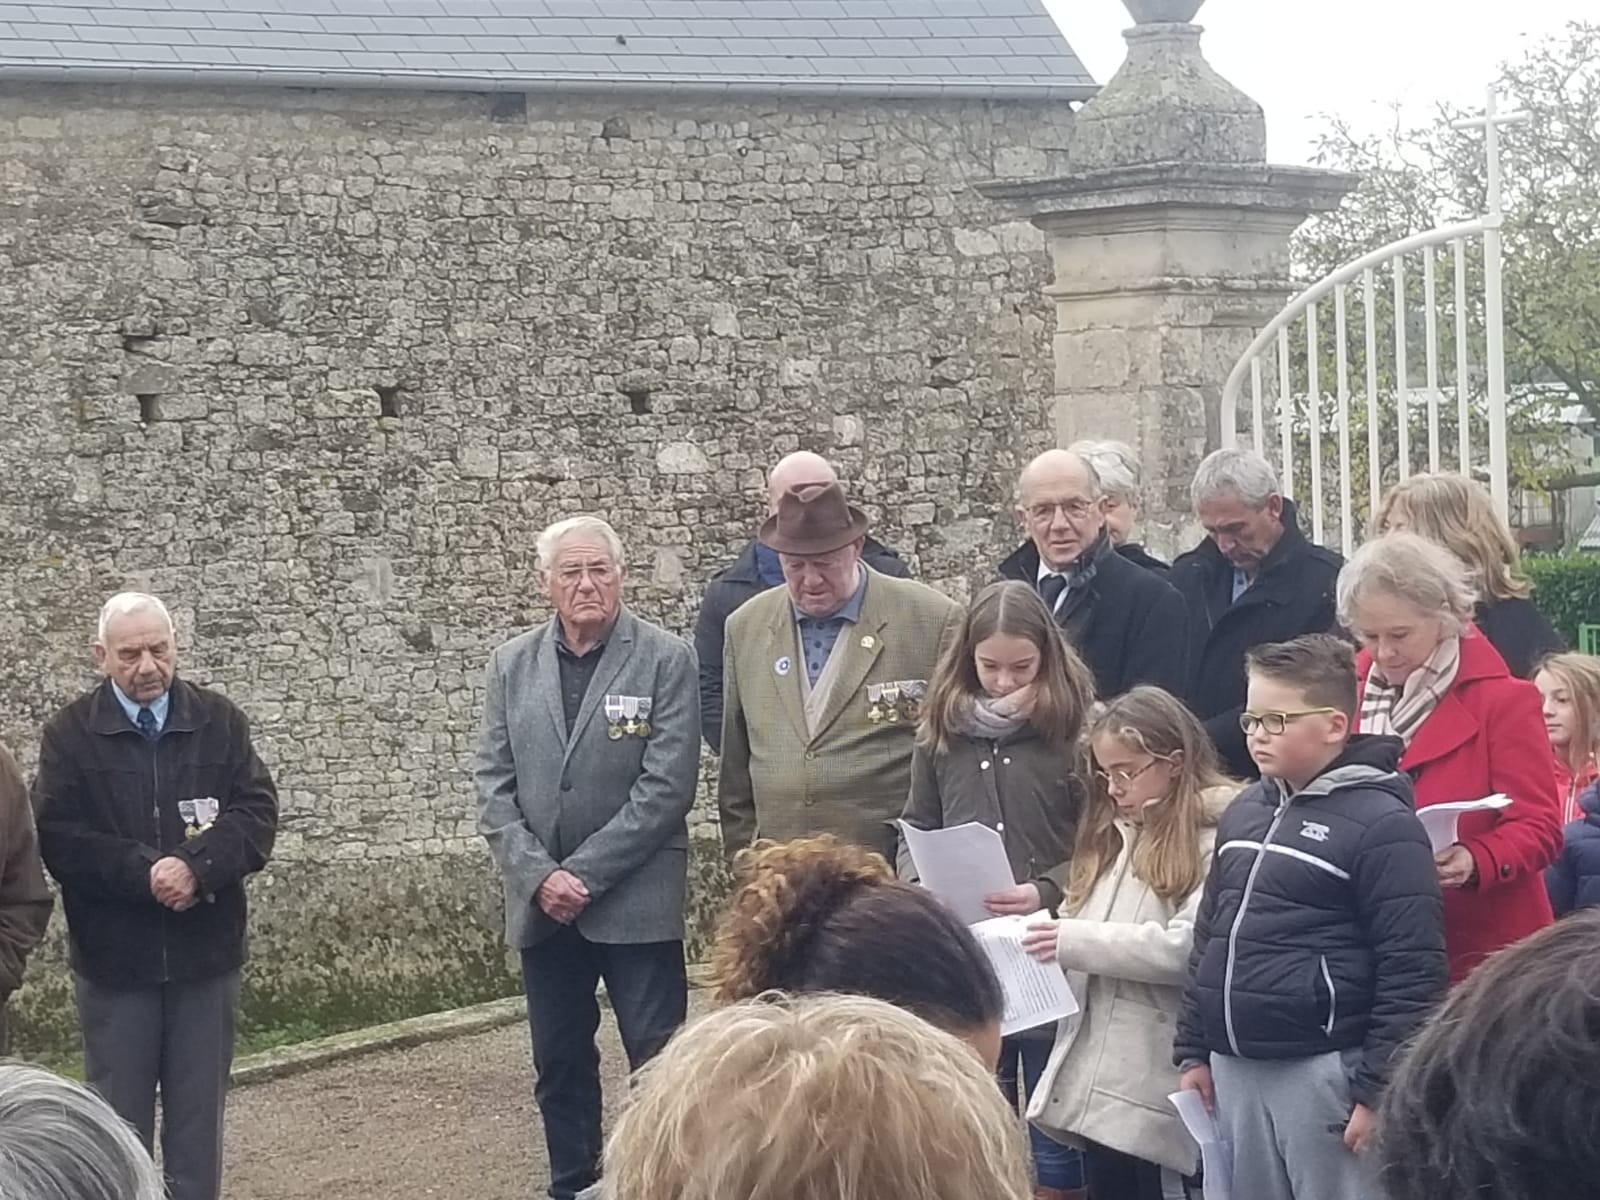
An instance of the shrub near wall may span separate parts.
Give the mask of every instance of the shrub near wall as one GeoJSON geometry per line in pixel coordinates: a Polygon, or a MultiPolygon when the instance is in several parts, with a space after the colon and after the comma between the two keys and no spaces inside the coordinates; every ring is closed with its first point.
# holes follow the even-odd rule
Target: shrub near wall
{"type": "Polygon", "coordinates": [[[1600,556],[1580,553],[1561,556],[1536,556],[1525,559],[1523,565],[1534,585],[1533,602],[1571,646],[1579,647],[1579,625],[1600,623],[1600,556]]]}

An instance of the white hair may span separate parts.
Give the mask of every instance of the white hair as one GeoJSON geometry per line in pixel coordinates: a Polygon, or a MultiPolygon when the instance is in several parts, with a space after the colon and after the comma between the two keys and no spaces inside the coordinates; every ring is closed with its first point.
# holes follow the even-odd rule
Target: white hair
{"type": "Polygon", "coordinates": [[[598,537],[605,542],[615,565],[625,566],[624,549],[621,539],[609,523],[594,515],[581,515],[553,523],[542,531],[536,542],[536,559],[538,570],[549,571],[563,540],[575,535],[589,535],[598,537]]]}
{"type": "Polygon", "coordinates": [[[1067,449],[1089,463],[1101,483],[1103,492],[1115,501],[1136,504],[1139,498],[1139,471],[1137,459],[1132,448],[1122,441],[1086,439],[1073,443],[1067,449]]]}
{"type": "Polygon", "coordinates": [[[35,1067],[17,1063],[0,1064],[0,1194],[7,1200],[162,1200],[163,1189],[153,1161],[134,1133],[100,1097],[84,1086],[35,1067]]]}
{"type": "Polygon", "coordinates": [[[100,612],[97,625],[96,644],[104,646],[109,626],[112,621],[121,617],[142,612],[153,611],[163,619],[170,633],[174,631],[173,621],[167,608],[160,599],[148,593],[129,591],[115,594],[105,603],[100,612]]]}
{"type": "Polygon", "coordinates": [[[1281,494],[1276,471],[1266,459],[1253,451],[1240,448],[1223,448],[1209,454],[1198,467],[1191,486],[1191,503],[1195,508],[1232,490],[1246,506],[1258,509],[1266,505],[1271,496],[1281,494]]]}
{"type": "Polygon", "coordinates": [[[1460,634],[1472,617],[1476,600],[1468,567],[1445,548],[1414,533],[1407,531],[1385,534],[1362,545],[1340,571],[1335,591],[1339,621],[1347,628],[1354,628],[1356,612],[1365,598],[1376,593],[1401,600],[1424,614],[1443,618],[1448,633],[1460,634]]]}

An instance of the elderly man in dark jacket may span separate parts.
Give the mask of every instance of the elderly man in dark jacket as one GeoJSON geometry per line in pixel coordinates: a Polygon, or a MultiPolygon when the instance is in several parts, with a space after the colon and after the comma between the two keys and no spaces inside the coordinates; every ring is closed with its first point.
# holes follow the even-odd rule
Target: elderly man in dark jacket
{"type": "Polygon", "coordinates": [[[0,745],[0,1059],[6,1055],[8,1048],[5,1008],[8,997],[20,986],[27,957],[43,938],[54,903],[42,869],[27,789],[16,761],[4,747],[0,745]]]}
{"type": "Polygon", "coordinates": [[[1117,554],[1108,531],[1099,476],[1085,458],[1069,450],[1046,450],[1029,464],[1019,480],[1017,515],[1030,540],[1000,564],[999,574],[1035,588],[1095,677],[1096,696],[1106,700],[1142,683],[1179,693],[1185,680],[1186,618],[1182,596],[1161,576],[1117,554]]]}
{"type": "MultiPolygon", "coordinates": [[[[702,736],[713,752],[720,754],[723,705],[723,654],[726,621],[747,600],[784,582],[777,554],[752,539],[729,565],[716,573],[708,584],[695,625],[694,646],[698,660],[702,736]]],[[[830,462],[815,453],[800,451],[786,456],[773,466],[768,479],[768,516],[776,515],[779,498],[793,488],[807,485],[838,483],[838,474],[830,462]]],[[[892,549],[868,536],[862,557],[867,566],[880,574],[909,579],[910,570],[892,549]]]]}
{"type": "Polygon", "coordinates": [[[1195,512],[1208,537],[1173,563],[1168,579],[1181,594],[1188,611],[1187,677],[1180,694],[1204,725],[1230,773],[1245,779],[1257,775],[1238,724],[1246,693],[1245,658],[1251,647],[1336,629],[1334,587],[1343,559],[1336,553],[1308,541],[1298,527],[1296,505],[1281,495],[1275,470],[1260,456],[1243,449],[1220,449],[1201,463],[1190,490],[1195,512]]]}
{"type": "Polygon", "coordinates": [[[151,1147],[158,1086],[162,1104],[162,1157],[171,1200],[215,1200],[221,1193],[223,1120],[241,969],[247,957],[244,879],[265,866],[275,838],[278,811],[274,783],[252,744],[247,717],[220,693],[179,680],[173,623],[158,598],[123,592],[103,607],[94,652],[106,680],[59,712],[45,727],[34,793],[42,855],[62,891],[85,1055],[85,1077],[151,1147]]]}

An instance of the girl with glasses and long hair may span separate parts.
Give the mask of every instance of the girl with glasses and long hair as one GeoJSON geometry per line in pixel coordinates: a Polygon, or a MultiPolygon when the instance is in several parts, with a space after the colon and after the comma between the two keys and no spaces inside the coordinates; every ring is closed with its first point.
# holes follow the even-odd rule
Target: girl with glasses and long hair
{"type": "Polygon", "coordinates": [[[1060,1024],[1053,1051],[1027,1113],[1036,1128],[1083,1148],[1090,1194],[1126,1200],[1162,1200],[1164,1169],[1183,1176],[1194,1172],[1199,1152],[1166,1098],[1176,1087],[1177,1073],[1172,1061],[1173,1031],[1192,945],[1194,920],[1213,853],[1217,820],[1241,787],[1222,775],[1212,743],[1197,720],[1177,699],[1159,688],[1140,686],[1110,702],[1089,728],[1095,786],[1079,826],[1059,918],[1032,924],[1023,945],[1036,959],[1059,963],[1081,1005],[1079,1014],[1060,1024]]]}

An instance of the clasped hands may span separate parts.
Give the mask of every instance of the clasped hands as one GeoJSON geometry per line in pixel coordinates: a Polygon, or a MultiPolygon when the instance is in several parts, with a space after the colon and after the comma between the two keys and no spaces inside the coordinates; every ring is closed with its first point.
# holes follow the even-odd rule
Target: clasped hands
{"type": "Polygon", "coordinates": [[[149,874],[151,893],[159,903],[176,912],[182,912],[194,906],[198,902],[199,882],[192,869],[181,857],[167,856],[152,864],[149,874]]]}
{"type": "Polygon", "coordinates": [[[576,921],[591,900],[587,887],[573,873],[558,868],[547,877],[537,890],[536,903],[552,919],[563,925],[569,925],[576,921]]]}

